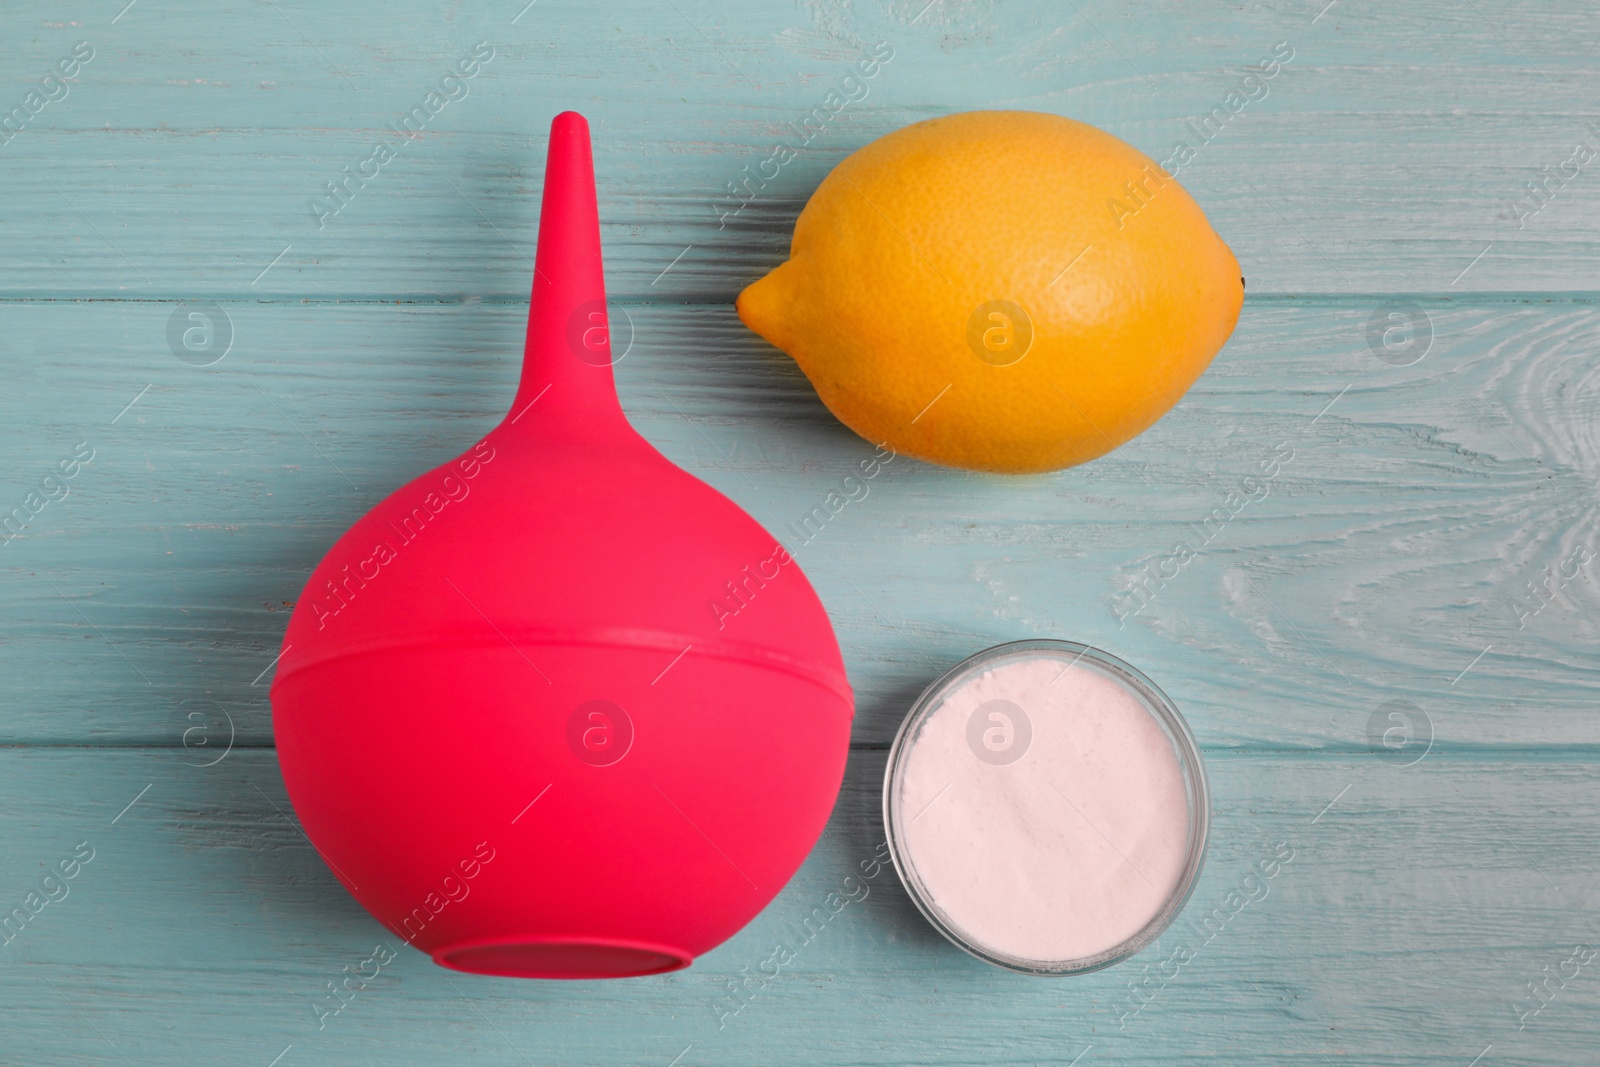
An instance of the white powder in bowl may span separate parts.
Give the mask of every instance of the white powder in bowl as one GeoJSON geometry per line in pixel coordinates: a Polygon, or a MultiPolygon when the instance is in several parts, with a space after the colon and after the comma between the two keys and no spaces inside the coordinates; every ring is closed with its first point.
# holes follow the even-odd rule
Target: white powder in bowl
{"type": "Polygon", "coordinates": [[[1142,930],[1167,905],[1183,875],[1189,851],[1189,796],[1174,743],[1137,693],[1120,681],[1086,662],[1039,654],[1004,658],[960,681],[900,744],[898,782],[890,786],[898,851],[920,883],[924,900],[957,934],[980,949],[1025,961],[1060,962],[1084,959],[1114,948],[1142,930]]]}

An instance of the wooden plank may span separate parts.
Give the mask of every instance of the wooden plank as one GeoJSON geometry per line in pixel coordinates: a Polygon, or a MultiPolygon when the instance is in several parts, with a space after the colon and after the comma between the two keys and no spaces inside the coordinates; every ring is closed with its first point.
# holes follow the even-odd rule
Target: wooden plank
{"type": "Polygon", "coordinates": [[[572,106],[593,117],[610,283],[618,298],[724,302],[784,257],[794,218],[825,172],[857,146],[912,121],[967,108],[1021,106],[1094,122],[1165,161],[1180,140],[1197,151],[1179,174],[1236,251],[1254,292],[1594,291],[1591,265],[1600,249],[1600,185],[1571,157],[1578,143],[1600,150],[1591,103],[1600,84],[1586,40],[1560,12],[1534,0],[1465,9],[1435,0],[1402,11],[1294,3],[1222,11],[1142,2],[1076,9],[1038,1],[994,7],[902,1],[874,11],[830,0],[799,11],[761,5],[614,3],[604,11],[544,3],[513,22],[512,4],[441,10],[420,0],[385,5],[382,17],[329,20],[315,5],[183,2],[137,6],[114,21],[98,4],[72,3],[42,19],[7,11],[9,108],[81,39],[96,50],[71,89],[0,147],[0,228],[13,252],[0,263],[0,295],[184,299],[297,295],[328,299],[451,293],[515,299],[527,293],[548,118],[572,106]],[[853,64],[881,40],[895,53],[736,216],[728,190],[829,99],[853,64]],[[483,40],[496,52],[412,141],[390,129],[483,40]],[[1219,108],[1281,41],[1294,57],[1211,133],[1190,125],[1219,108]],[[384,142],[397,158],[348,186],[332,219],[308,206],[384,142]],[[1544,208],[1525,191],[1551,167],[1568,173],[1546,186],[1544,208]]]}
{"type": "Polygon", "coordinates": [[[1219,754],[1209,761],[1218,817],[1205,871],[1185,915],[1158,945],[1126,965],[1061,981],[1023,978],[978,963],[943,941],[913,908],[892,870],[863,869],[881,838],[881,752],[856,753],[831,827],[800,875],[745,932],[676,976],[606,983],[532,983],[454,975],[400,945],[341,890],[290,821],[271,753],[239,750],[207,771],[185,766],[178,751],[0,752],[0,904],[20,906],[51,864],[87,841],[95,857],[0,953],[0,1041],[16,1062],[83,1063],[130,1063],[217,1062],[288,1063],[611,1062],[701,1064],[991,1063],[1094,1062],[1280,1064],[1289,1055],[1365,1064],[1465,1064],[1492,1042],[1495,1063],[1587,1064],[1600,1037],[1600,992],[1589,964],[1518,1030],[1527,984],[1557,970],[1576,944],[1600,944],[1587,901],[1600,868],[1600,779],[1592,757],[1525,762],[1433,755],[1408,768],[1365,757],[1219,754]],[[315,1004],[380,942],[400,957],[319,1031],[315,1004]],[[1293,858],[1208,938],[1195,927],[1285,841],[1293,858]],[[779,942],[795,951],[793,963],[732,1001],[727,984],[759,971],[779,942]],[[834,892],[856,898],[807,936],[801,923],[834,892]],[[1181,942],[1194,961],[1159,976],[1181,942]],[[1154,974],[1142,1011],[1128,988],[1154,974]]]}
{"type": "MultiPolygon", "coordinates": [[[[1440,745],[1593,744],[1597,584],[1593,359],[1600,322],[1592,302],[1430,302],[1431,352],[1412,367],[1385,364],[1366,345],[1371,304],[1249,300],[1237,336],[1188,397],[1151,431],[1104,459],[1049,477],[979,476],[897,459],[812,540],[797,535],[799,521],[873,450],[827,415],[796,368],[719,308],[656,305],[628,307],[636,338],[617,370],[623,402],[641,431],[670,457],[730,495],[792,547],[833,615],[858,697],[857,743],[885,744],[917,692],[955,660],[1001,640],[1053,635],[1095,643],[1136,663],[1172,693],[1209,746],[1364,747],[1369,716],[1388,700],[1411,700],[1430,715],[1440,745]],[[1288,456],[1269,479],[1261,465],[1288,456]]],[[[14,460],[1,487],[13,506],[82,441],[96,453],[22,536],[0,547],[0,698],[8,709],[0,730],[7,743],[175,743],[202,720],[213,733],[231,716],[240,743],[268,743],[267,670],[306,574],[339,533],[392,488],[457,453],[493,425],[513,389],[524,308],[514,305],[228,305],[235,349],[213,368],[190,367],[166,350],[167,305],[88,303],[0,306],[0,345],[35,356],[0,404],[0,447],[14,460]]]]}

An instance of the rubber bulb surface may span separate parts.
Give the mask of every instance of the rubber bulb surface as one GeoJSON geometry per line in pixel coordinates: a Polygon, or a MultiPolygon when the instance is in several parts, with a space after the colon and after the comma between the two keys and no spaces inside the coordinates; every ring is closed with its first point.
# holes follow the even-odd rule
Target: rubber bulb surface
{"type": "Polygon", "coordinates": [[[444,966],[473,973],[542,978],[624,977],[676,970],[733,935],[776,895],[816,843],[839,792],[854,703],[828,616],[802,571],[775,538],[730,500],[667,460],[627,424],[614,387],[588,123],[569,111],[552,123],[522,380],[505,420],[457,458],[400,488],[349,529],[313,572],[290,620],[271,693],[276,744],[288,793],[305,831],[336,877],[382,925],[444,966]]]}

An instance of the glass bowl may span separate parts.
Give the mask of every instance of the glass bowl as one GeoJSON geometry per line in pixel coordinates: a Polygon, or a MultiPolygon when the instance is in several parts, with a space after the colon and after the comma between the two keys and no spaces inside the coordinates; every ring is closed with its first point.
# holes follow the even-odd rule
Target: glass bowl
{"type": "MultiPolygon", "coordinates": [[[[1148,678],[1123,660],[1096,648],[1065,640],[1038,639],[1005,643],[984,650],[960,662],[928,686],[912,706],[894,739],[886,768],[883,797],[884,819],[892,861],[909,893],[930,923],[959,948],[986,962],[1021,973],[1050,976],[1088,973],[1124,960],[1154,942],[1179,914],[1197,881],[1203,865],[1210,824],[1209,790],[1202,758],[1192,732],[1172,701],[1148,678]],[[1186,844],[1174,887],[1148,921],[1126,938],[1097,952],[1068,959],[1034,958],[988,945],[942,907],[918,870],[916,859],[906,842],[909,822],[921,815],[901,810],[905,773],[925,726],[951,696],[996,667],[1042,659],[1062,663],[1058,679],[1075,666],[1094,672],[1132,696],[1164,733],[1180,770],[1188,811],[1186,844]]],[[[968,723],[967,742],[984,763],[1006,763],[1021,757],[987,754],[980,748],[976,710],[968,723]]],[[[1017,726],[1025,746],[1033,735],[1025,712],[1017,726]]],[[[1012,723],[1001,717],[1001,728],[1000,742],[1012,743],[1012,723]]],[[[1122,854],[1108,836],[1105,842],[1122,854]]]]}

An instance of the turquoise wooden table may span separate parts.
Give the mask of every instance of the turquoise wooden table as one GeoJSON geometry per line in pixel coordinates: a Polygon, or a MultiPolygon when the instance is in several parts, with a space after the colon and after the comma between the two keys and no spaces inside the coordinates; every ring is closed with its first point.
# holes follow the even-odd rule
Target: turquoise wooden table
{"type": "Polygon", "coordinates": [[[1180,1064],[1593,1064],[1600,1045],[1600,688],[1596,481],[1600,474],[1600,158],[1593,11],[1558,0],[1263,3],[615,0],[389,0],[334,6],[298,0],[76,0],[0,7],[0,510],[0,838],[0,1062],[7,1064],[1180,1064]],[[834,618],[859,701],[847,781],[827,833],[795,880],[747,930],[682,973],[628,981],[555,984],[456,975],[400,945],[339,887],[298,828],[278,774],[266,693],[289,609],[327,545],[378,499],[493,426],[515,387],[549,118],[572,106],[592,119],[610,292],[632,331],[617,377],[625,409],[649,440],[777,531],[813,509],[872,449],[831,418],[792,363],[741,327],[730,304],[739,289],[783,258],[796,213],[829,167],[871,138],[925,117],[980,107],[1036,108],[1096,123],[1162,160],[1187,143],[1181,178],[1240,257],[1250,288],[1236,335],[1191,393],[1151,431],[1098,462],[1044,477],[984,477],[897,460],[797,554],[834,618]],[[887,742],[916,692],[979,647],[1043,634],[1090,642],[1139,665],[1178,702],[1204,744],[1217,810],[1208,864],[1179,932],[1129,962],[1083,978],[1030,980],[965,957],[923,921],[889,868],[849,884],[883,839],[878,800],[887,742]],[[854,60],[883,42],[893,54],[864,89],[833,97],[854,60]],[[383,945],[398,953],[353,999],[329,991],[383,945]],[[1290,52],[1264,91],[1234,106],[1244,69],[1290,52]],[[1241,496],[1243,480],[1269,455],[1289,456],[1265,491],[1241,496]],[[1287,854],[1264,894],[1240,891],[1248,869],[1287,854]],[[748,181],[781,142],[799,150],[775,175],[748,181]],[[760,966],[781,943],[794,955],[775,975],[760,966]],[[476,49],[475,76],[443,82],[476,49]]]}

